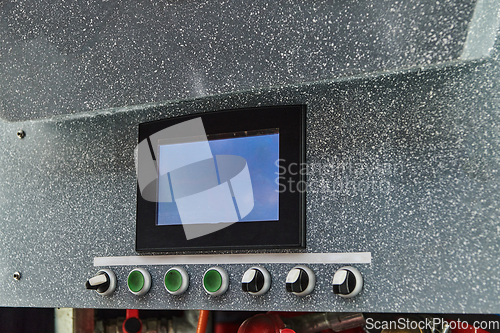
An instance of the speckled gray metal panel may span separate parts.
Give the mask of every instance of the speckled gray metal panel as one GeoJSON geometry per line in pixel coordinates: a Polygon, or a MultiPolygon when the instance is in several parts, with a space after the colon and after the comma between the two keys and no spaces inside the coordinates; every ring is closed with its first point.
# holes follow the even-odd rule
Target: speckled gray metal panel
{"type": "Polygon", "coordinates": [[[131,0],[109,1],[6,1],[0,1],[0,117],[10,121],[31,119],[117,107],[198,97],[229,92],[344,77],[355,74],[441,63],[459,58],[466,40],[468,26],[474,11],[475,0],[370,1],[264,1],[137,1],[131,0]]]}
{"type": "MultiPolygon", "coordinates": [[[[69,80],[59,84],[57,66],[34,72],[25,67],[19,75],[6,73],[37,58],[30,45],[49,58],[61,51],[43,39],[49,36],[41,24],[40,37],[24,42],[25,52],[2,60],[2,89],[26,86],[24,74],[47,79],[57,92],[40,83],[40,94],[29,92],[17,102],[4,91],[3,110],[6,119],[52,118],[14,122],[0,122],[0,306],[152,308],[251,310],[498,313],[500,292],[499,233],[500,63],[498,41],[489,58],[481,61],[453,61],[427,68],[395,71],[305,84],[260,89],[177,102],[121,108],[62,116],[56,114],[85,111],[83,100],[90,102],[88,109],[156,100],[145,80],[128,84],[129,73],[123,68],[118,77],[97,78],[95,87],[75,95],[69,80]],[[168,296],[160,282],[167,266],[147,266],[153,277],[151,293],[137,298],[126,290],[126,274],[133,267],[112,267],[118,278],[118,290],[109,298],[84,289],[84,281],[99,269],[93,266],[93,257],[134,255],[136,183],[132,152],[137,142],[137,125],[142,122],[198,112],[281,104],[307,104],[307,161],[311,167],[308,177],[307,208],[307,252],[372,252],[372,263],[355,265],[363,275],[366,284],[361,294],[350,300],[336,298],[331,291],[332,274],[342,265],[310,265],[319,277],[314,293],[301,299],[285,292],[284,281],[291,264],[266,264],[274,280],[270,293],[255,298],[240,291],[239,281],[247,265],[224,265],[232,280],[227,294],[211,299],[201,289],[201,275],[209,265],[187,265],[193,283],[184,296],[168,296]],[[65,84],[69,89],[65,106],[53,104],[65,84]],[[15,134],[21,128],[27,135],[22,141],[15,134]],[[111,94],[119,91],[116,83],[125,89],[113,100],[111,94]],[[18,282],[11,277],[16,270],[23,274],[18,282]],[[54,76],[47,76],[50,68],[54,68],[54,76]],[[7,87],[5,75],[13,82],[7,87]],[[145,99],[138,98],[143,87],[145,99]]],[[[216,85],[225,79],[213,71],[202,77],[215,79],[207,83],[205,93],[248,87],[261,80],[267,84],[289,83],[285,67],[276,68],[259,79],[265,68],[272,69],[279,56],[259,70],[248,86],[242,84],[216,85]]],[[[158,95],[158,99],[202,95],[186,91],[194,72],[187,59],[185,68],[177,64],[179,78],[161,82],[172,95],[158,95]]],[[[407,63],[398,57],[367,58],[368,71],[421,64],[420,51],[407,63]]],[[[290,67],[299,71],[289,76],[296,83],[315,63],[299,58],[290,67]]],[[[445,1],[454,18],[470,19],[471,7],[445,1]]],[[[445,60],[457,58],[461,48],[445,53],[446,47],[438,50],[445,60]]],[[[420,22],[424,32],[427,25],[409,13],[397,22],[420,22]]],[[[222,44],[228,52],[239,47],[233,38],[222,44]]],[[[109,15],[131,15],[132,9],[109,11],[109,15]]],[[[325,72],[315,72],[304,80],[319,81],[325,72]]],[[[163,11],[176,6],[204,6],[200,4],[164,4],[163,11]]],[[[71,43],[61,43],[68,54],[77,55],[71,43]]],[[[322,58],[331,51],[325,46],[317,46],[322,58]]],[[[287,46],[276,41],[277,52],[285,52],[287,46]]],[[[2,53],[11,41],[2,35],[2,53]]],[[[247,68],[240,78],[242,83],[253,71],[247,68]]],[[[354,15],[357,4],[343,6],[354,15]]],[[[172,12],[191,17],[196,12],[172,12]]],[[[236,73],[237,63],[224,73],[236,73]]],[[[114,69],[99,62],[104,72],[114,69]]],[[[346,59],[327,60],[346,65],[346,59]]],[[[346,70],[337,75],[350,75],[356,71],[346,70]]],[[[127,23],[122,17],[114,29],[127,23]]],[[[175,24],[189,26],[187,21],[177,20],[175,24]]],[[[355,47],[342,54],[353,56],[355,47]]],[[[416,38],[406,46],[421,44],[416,38]]],[[[2,10],[14,10],[4,2],[2,10]]],[[[356,41],[340,40],[343,46],[356,41]]],[[[337,28],[347,29],[348,20],[337,28]]],[[[276,12],[264,20],[270,23],[276,12]]],[[[33,15],[46,24],[51,21],[33,15]]],[[[264,61],[262,52],[255,61],[264,61]]],[[[154,20],[152,13],[143,19],[154,20]]],[[[219,62],[210,69],[225,65],[219,62]]],[[[225,26],[222,20],[216,30],[225,26]]],[[[203,17],[194,24],[203,24],[203,17]]]]}
{"type": "Polygon", "coordinates": [[[449,312],[497,313],[500,288],[499,255],[499,146],[500,142],[499,89],[500,70],[498,56],[492,59],[474,63],[459,63],[437,68],[355,78],[349,80],[253,91],[148,107],[116,109],[97,113],[15,123],[2,123],[0,156],[1,266],[0,303],[5,306],[173,308],[201,308],[238,310],[449,312]],[[350,300],[336,298],[331,291],[331,278],[340,265],[311,265],[318,277],[317,287],[311,295],[301,298],[285,293],[284,280],[292,264],[266,264],[274,280],[270,293],[255,298],[240,291],[239,281],[247,265],[224,265],[230,274],[231,282],[228,293],[215,299],[205,295],[201,287],[201,275],[208,265],[186,265],[193,283],[184,296],[168,296],[160,283],[167,266],[148,266],[153,278],[152,292],[142,297],[135,297],[126,290],[126,276],[131,267],[113,267],[118,277],[118,289],[112,297],[102,297],[83,288],[84,281],[97,271],[92,258],[99,256],[134,255],[135,199],[136,194],[133,151],[137,138],[137,123],[190,113],[233,108],[280,104],[307,104],[307,161],[313,166],[308,177],[307,210],[307,252],[372,252],[372,264],[355,265],[363,274],[365,286],[361,294],[350,300]],[[22,271],[21,281],[12,280],[12,273],[22,271]],[[21,141],[15,134],[21,128],[27,133],[21,141]]]}

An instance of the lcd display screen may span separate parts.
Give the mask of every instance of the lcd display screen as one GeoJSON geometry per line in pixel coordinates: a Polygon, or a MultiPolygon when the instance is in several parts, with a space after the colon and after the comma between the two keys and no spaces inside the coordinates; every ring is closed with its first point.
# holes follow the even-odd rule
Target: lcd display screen
{"type": "Polygon", "coordinates": [[[305,162],[305,139],[306,105],[281,105],[241,109],[214,111],[156,120],[139,125],[138,145],[135,151],[137,172],[137,192],[136,251],[179,251],[257,249],[305,248],[305,191],[298,191],[293,184],[306,184],[305,174],[298,172],[286,172],[282,170],[294,170],[305,162]]]}
{"type": "Polygon", "coordinates": [[[278,128],[208,135],[200,139],[192,138],[183,142],[171,143],[165,140],[158,141],[158,175],[156,226],[163,226],[194,224],[275,221],[279,221],[279,184],[278,180],[280,151],[280,136],[278,128]]]}

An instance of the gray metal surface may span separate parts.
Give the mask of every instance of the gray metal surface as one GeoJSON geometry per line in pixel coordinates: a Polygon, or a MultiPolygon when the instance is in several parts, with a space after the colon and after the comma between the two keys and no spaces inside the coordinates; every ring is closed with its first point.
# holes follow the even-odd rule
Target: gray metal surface
{"type": "MultiPolygon", "coordinates": [[[[474,0],[425,0],[408,2],[394,1],[305,1],[294,0],[274,2],[264,1],[138,1],[130,0],[108,1],[6,1],[0,1],[0,117],[9,120],[21,120],[178,99],[183,99],[249,89],[343,77],[355,74],[440,63],[459,58],[461,54],[475,6],[474,0]]],[[[473,57],[482,50],[474,47],[473,57]]]]}
{"type": "MultiPolygon", "coordinates": [[[[495,313],[499,313],[500,281],[500,185],[500,87],[500,64],[498,40],[496,47],[487,50],[489,58],[482,60],[454,61],[419,69],[397,70],[305,84],[257,89],[177,102],[119,108],[62,116],[55,114],[79,112],[86,108],[43,106],[44,96],[28,93],[34,104],[11,98],[2,98],[5,119],[28,119],[51,115],[49,119],[0,122],[0,306],[152,308],[251,310],[495,313]],[[365,280],[365,289],[354,299],[341,299],[332,295],[331,284],[332,275],[341,265],[310,265],[317,274],[317,288],[308,297],[300,298],[285,293],[284,280],[292,265],[266,264],[274,282],[269,293],[260,297],[253,297],[240,291],[239,282],[248,265],[224,265],[231,278],[229,291],[221,297],[211,298],[204,294],[200,278],[208,265],[185,266],[193,281],[189,290],[180,297],[168,296],[160,282],[167,267],[157,266],[148,267],[153,279],[151,293],[138,298],[127,291],[126,276],[131,267],[112,267],[118,278],[118,287],[113,297],[102,297],[84,288],[84,281],[99,269],[93,266],[93,257],[134,255],[136,182],[132,152],[137,142],[137,126],[140,122],[198,112],[279,104],[307,104],[307,161],[311,166],[307,196],[307,252],[372,252],[372,265],[356,265],[365,280]],[[17,270],[23,275],[18,282],[12,278],[17,270]],[[27,134],[22,140],[16,134],[21,128],[27,134]]],[[[87,99],[95,107],[130,104],[124,98],[111,99],[106,87],[101,95],[68,96],[68,105],[87,99]]],[[[403,63],[388,56],[380,66],[367,58],[368,71],[421,64],[419,58],[403,63]]],[[[26,60],[18,55],[12,60],[2,57],[3,97],[7,86],[4,74],[26,60]]],[[[287,62],[279,62],[281,67],[260,79],[277,86],[290,81],[278,79],[287,62]]],[[[445,2],[451,16],[460,22],[461,5],[445,2]]],[[[439,49],[439,54],[449,60],[460,56],[462,49],[458,46],[451,54],[439,49]]],[[[411,11],[400,20],[417,20],[425,31],[427,20],[409,15],[411,11]]],[[[174,97],[186,97],[167,82],[162,81],[174,97]]],[[[210,94],[222,88],[214,82],[209,82],[210,94]]],[[[319,74],[312,74],[305,79],[315,81],[325,78],[319,74]]],[[[291,82],[301,81],[300,72],[291,75],[291,82]]],[[[56,91],[65,84],[48,82],[56,91]]],[[[303,71],[312,64],[299,59],[303,71]]],[[[347,15],[340,28],[349,30],[347,15]]],[[[212,73],[215,81],[222,82],[224,77],[212,73]]],[[[9,41],[2,36],[2,53],[9,41]]],[[[246,85],[231,85],[228,90],[242,88],[246,85]]],[[[426,45],[415,39],[410,45],[426,45]]],[[[471,14],[470,6],[466,6],[467,20],[471,14]]],[[[278,51],[287,49],[276,41],[278,51]]],[[[353,12],[357,5],[344,5],[353,12]]],[[[145,83],[145,96],[152,92],[145,83]]],[[[37,38],[23,43],[35,45],[37,38]]],[[[143,87],[141,82],[126,87],[143,87]]],[[[354,46],[345,52],[353,56],[354,46]]],[[[134,96],[125,89],[122,96],[134,96]]],[[[464,33],[461,40],[455,46],[465,43],[464,33]]],[[[164,8],[183,5],[176,2],[164,8]]],[[[342,45],[356,42],[344,39],[342,45]]],[[[317,46],[325,54],[331,51],[317,46]]],[[[237,46],[233,40],[226,47],[237,46]]],[[[248,69],[242,77],[251,76],[248,69]]],[[[111,82],[122,82],[114,76],[111,82]]]]}

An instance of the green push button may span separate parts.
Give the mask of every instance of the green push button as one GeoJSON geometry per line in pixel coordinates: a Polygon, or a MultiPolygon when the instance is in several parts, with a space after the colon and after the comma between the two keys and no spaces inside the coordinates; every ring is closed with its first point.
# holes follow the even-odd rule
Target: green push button
{"type": "Polygon", "coordinates": [[[220,273],[216,270],[213,269],[206,272],[203,279],[203,283],[206,290],[213,293],[218,291],[221,288],[222,284],[222,277],[220,273]]]}
{"type": "Polygon", "coordinates": [[[181,288],[183,280],[181,273],[177,270],[175,269],[171,269],[165,276],[165,281],[164,281],[166,289],[171,292],[175,292],[177,291],[181,288]]]}
{"type": "Polygon", "coordinates": [[[144,287],[145,281],[143,274],[139,271],[133,271],[129,274],[127,282],[129,289],[133,292],[139,292],[144,287]]]}

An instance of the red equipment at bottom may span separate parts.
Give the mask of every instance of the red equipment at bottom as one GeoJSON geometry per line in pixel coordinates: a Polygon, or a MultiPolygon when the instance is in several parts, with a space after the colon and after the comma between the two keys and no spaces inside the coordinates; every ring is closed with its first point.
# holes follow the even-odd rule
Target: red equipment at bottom
{"type": "Polygon", "coordinates": [[[337,332],[364,326],[365,320],[361,313],[345,313],[341,314],[331,313],[312,313],[289,318],[285,318],[273,313],[255,315],[247,320],[239,327],[238,333],[311,333],[329,329],[337,332]]]}
{"type": "Polygon", "coordinates": [[[291,333],[295,333],[295,331],[286,328],[282,320],[278,315],[274,314],[258,314],[244,321],[238,330],[238,333],[291,333]],[[284,330],[288,330],[288,332],[283,332],[284,330]]]}
{"type": "Polygon", "coordinates": [[[489,333],[489,332],[485,330],[478,327],[474,327],[474,326],[467,323],[468,322],[463,322],[459,320],[460,321],[449,321],[448,323],[451,330],[451,333],[489,333]]]}
{"type": "Polygon", "coordinates": [[[126,318],[124,322],[123,323],[122,329],[124,333],[137,333],[142,331],[142,323],[140,319],[139,318],[139,310],[135,309],[127,309],[126,312],[126,318]]]}

